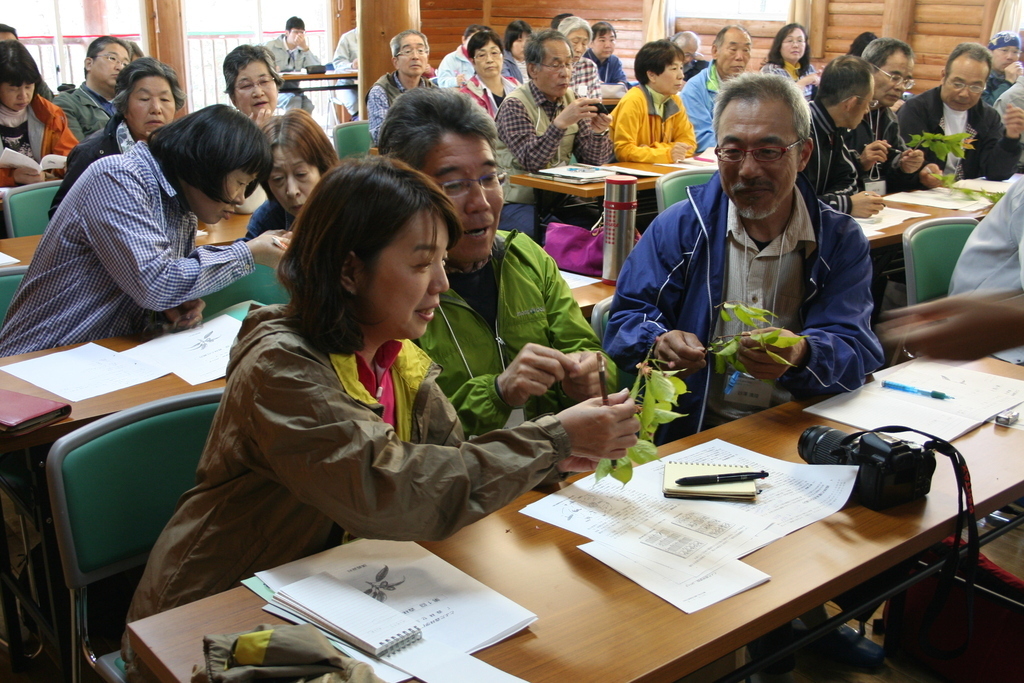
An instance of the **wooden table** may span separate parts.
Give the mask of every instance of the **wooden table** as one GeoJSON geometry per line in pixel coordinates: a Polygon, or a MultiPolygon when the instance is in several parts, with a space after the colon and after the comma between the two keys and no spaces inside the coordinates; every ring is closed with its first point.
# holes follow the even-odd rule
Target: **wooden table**
{"type": "Polygon", "coordinates": [[[602,282],[598,282],[571,290],[574,298],[579,306],[585,318],[589,321],[593,309],[596,304],[615,293],[615,285],[602,282]]]}
{"type": "MultiPolygon", "coordinates": [[[[441,542],[422,543],[424,547],[538,615],[539,619],[528,629],[477,654],[482,660],[531,682],[597,681],[672,682],[740,648],[744,644],[943,539],[952,531],[956,505],[954,477],[948,461],[940,456],[929,497],[879,513],[853,504],[748,556],[744,561],[773,576],[770,582],[688,616],[575,548],[587,539],[519,514],[519,509],[543,495],[533,490],[512,504],[441,542]]],[[[262,603],[241,588],[128,625],[129,635],[137,653],[164,683],[188,682],[192,665],[202,661],[202,635],[234,632],[277,620],[260,610],[262,603]]],[[[977,514],[981,516],[1024,494],[1024,432],[987,424],[957,441],[971,468],[977,514]]],[[[847,431],[852,430],[801,411],[806,402],[795,402],[698,434],[661,449],[662,455],[718,437],[771,456],[796,461],[797,436],[808,426],[827,423],[847,431]]],[[[1024,369],[988,359],[971,367],[1024,379],[1024,369]]]]}
{"type": "MultiPolygon", "coordinates": [[[[234,214],[233,216],[214,224],[199,223],[198,228],[206,234],[196,236],[196,246],[228,244],[246,235],[251,214],[234,214]]],[[[0,239],[0,252],[18,259],[18,263],[0,267],[28,266],[43,235],[32,235],[23,237],[0,239]]]]}

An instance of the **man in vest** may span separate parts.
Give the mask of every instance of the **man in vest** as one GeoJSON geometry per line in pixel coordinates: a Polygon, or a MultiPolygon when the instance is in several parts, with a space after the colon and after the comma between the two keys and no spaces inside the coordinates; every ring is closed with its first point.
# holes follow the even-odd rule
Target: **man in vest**
{"type": "MultiPolygon", "coordinates": [[[[499,139],[496,152],[499,165],[513,176],[569,163],[573,154],[580,163],[605,164],[612,158],[613,147],[608,135],[611,117],[596,110],[600,100],[578,97],[569,87],[573,69],[573,51],[565,36],[554,30],[545,30],[532,35],[524,50],[530,81],[507,96],[496,116],[499,139]]],[[[534,190],[528,187],[509,184],[505,187],[505,205],[501,215],[502,226],[510,230],[515,229],[533,236],[536,222],[534,190]]]]}
{"type": "Polygon", "coordinates": [[[436,87],[425,75],[429,68],[429,44],[425,35],[417,30],[405,30],[396,35],[390,42],[395,70],[380,77],[367,93],[367,105],[370,135],[376,145],[378,132],[391,105],[400,95],[408,90],[419,87],[436,87]]]}

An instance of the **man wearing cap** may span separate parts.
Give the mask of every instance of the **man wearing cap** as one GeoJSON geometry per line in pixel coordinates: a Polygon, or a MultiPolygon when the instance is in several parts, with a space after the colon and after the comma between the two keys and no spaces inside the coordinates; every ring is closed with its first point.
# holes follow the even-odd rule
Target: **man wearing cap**
{"type": "Polygon", "coordinates": [[[1016,82],[1024,70],[1019,60],[1021,51],[1021,40],[1018,33],[1011,31],[1002,31],[993,36],[987,46],[992,55],[992,69],[987,80],[986,88],[981,99],[987,104],[993,105],[1000,95],[1016,82]]]}

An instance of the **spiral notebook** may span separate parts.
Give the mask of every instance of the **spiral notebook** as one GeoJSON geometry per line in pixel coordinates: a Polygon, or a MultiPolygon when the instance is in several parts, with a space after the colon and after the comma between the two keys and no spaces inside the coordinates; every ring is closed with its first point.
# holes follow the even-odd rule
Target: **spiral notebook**
{"type": "Polygon", "coordinates": [[[756,499],[758,482],[754,480],[695,486],[681,486],[675,483],[677,479],[684,477],[723,474],[749,471],[749,467],[684,463],[676,462],[666,462],[664,470],[663,492],[666,497],[683,498],[708,498],[724,500],[739,500],[752,501],[756,499]]]}
{"type": "Polygon", "coordinates": [[[375,656],[386,656],[423,638],[419,626],[409,617],[327,573],[320,573],[283,587],[275,594],[272,602],[291,610],[349,643],[375,656]]]}

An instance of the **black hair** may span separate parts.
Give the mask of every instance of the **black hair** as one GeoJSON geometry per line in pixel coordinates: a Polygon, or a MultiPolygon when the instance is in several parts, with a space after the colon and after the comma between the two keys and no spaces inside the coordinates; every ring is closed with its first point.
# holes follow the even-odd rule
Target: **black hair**
{"type": "Polygon", "coordinates": [[[503,46],[505,51],[511,53],[512,49],[512,45],[524,35],[531,35],[533,31],[529,23],[523,20],[516,20],[509,23],[504,34],[504,44],[503,46]]]}
{"type": "Polygon", "coordinates": [[[475,52],[492,42],[500,49],[502,49],[501,39],[494,30],[486,29],[486,30],[477,31],[470,39],[467,45],[467,51],[471,60],[475,59],[475,52]]]}
{"type": "Polygon", "coordinates": [[[17,30],[13,27],[9,25],[4,24],[0,24],[0,33],[12,33],[17,39],[18,33],[17,35],[17,30]]]}
{"type": "Polygon", "coordinates": [[[546,50],[545,43],[553,41],[558,41],[566,45],[569,50],[569,54],[572,55],[572,47],[565,35],[554,29],[545,29],[539,32],[531,34],[524,48],[524,60],[527,64],[542,65],[546,55],[546,50]]]}
{"type": "Polygon", "coordinates": [[[809,72],[810,66],[810,51],[809,47],[806,43],[808,36],[806,29],[800,23],[791,23],[784,26],[777,32],[770,49],[767,58],[767,63],[775,64],[776,66],[785,67],[786,62],[781,54],[781,50],[783,42],[793,30],[798,29],[802,32],[805,41],[805,48],[803,53],[799,60],[799,68],[798,72],[799,76],[804,76],[809,72]]]}
{"type": "Polygon", "coordinates": [[[118,75],[115,87],[115,96],[110,102],[120,114],[126,115],[129,98],[136,84],[141,80],[148,77],[157,77],[165,79],[168,83],[175,103],[175,111],[179,110],[185,105],[186,96],[180,85],[176,73],[173,68],[151,57],[142,57],[132,62],[121,71],[118,75]]]}
{"type": "Polygon", "coordinates": [[[915,60],[915,55],[913,49],[906,42],[893,38],[878,38],[869,43],[860,56],[866,61],[875,66],[882,68],[893,54],[899,52],[905,55],[908,60],[915,60]]]}
{"type": "Polygon", "coordinates": [[[242,44],[238,46],[228,53],[223,62],[223,73],[226,85],[225,94],[233,96],[238,73],[249,64],[256,61],[262,61],[267,67],[269,73],[279,88],[283,87],[284,82],[276,69],[276,61],[267,48],[257,45],[242,44]]]}
{"type": "Polygon", "coordinates": [[[613,38],[617,38],[617,33],[614,27],[609,22],[599,21],[592,25],[592,34],[594,39],[610,33],[613,38]]]}
{"type": "Polygon", "coordinates": [[[550,28],[557,30],[558,26],[564,19],[575,15],[572,13],[563,13],[555,16],[551,21],[550,28]]]}
{"type": "Polygon", "coordinates": [[[822,73],[816,98],[825,107],[835,106],[851,97],[862,96],[866,92],[869,98],[873,90],[873,73],[869,64],[860,57],[849,55],[843,55],[832,60],[825,68],[822,73]]]}
{"type": "MultiPolygon", "coordinates": [[[[106,47],[111,44],[115,44],[121,46],[125,51],[129,59],[132,51],[127,42],[114,36],[104,35],[95,39],[89,44],[86,54],[86,58],[95,60],[106,47]]],[[[89,72],[85,71],[87,78],[89,72]]]]}
{"type": "Polygon", "coordinates": [[[5,40],[0,42],[0,83],[5,83],[16,87],[28,84],[38,86],[42,81],[38,67],[28,50],[18,40],[5,40]]]}
{"type": "Polygon", "coordinates": [[[468,38],[478,32],[483,31],[492,31],[491,27],[485,25],[475,24],[470,24],[464,31],[462,37],[463,39],[468,38]]]}
{"type": "Polygon", "coordinates": [[[246,189],[246,196],[250,195],[257,183],[267,177],[272,167],[272,155],[268,141],[257,125],[237,109],[221,104],[214,104],[165,125],[153,132],[148,143],[152,155],[159,161],[165,176],[180,190],[180,183],[186,183],[196,188],[212,199],[227,203],[224,194],[225,179],[232,172],[238,170],[255,175],[257,179],[246,189]]]}
{"type": "Polygon", "coordinates": [[[295,29],[305,31],[305,25],[303,20],[296,16],[294,16],[289,18],[286,22],[285,28],[286,32],[295,29]]]}
{"type": "Polygon", "coordinates": [[[870,43],[879,37],[871,31],[860,33],[853,41],[850,46],[848,54],[856,56],[862,56],[864,50],[870,43]]]}
{"type": "Polygon", "coordinates": [[[669,65],[676,61],[682,63],[685,59],[683,50],[674,43],[666,39],[662,39],[647,43],[640,48],[635,57],[634,64],[634,75],[641,84],[647,85],[649,81],[648,72],[652,72],[658,75],[662,74],[669,65]]]}
{"type": "Polygon", "coordinates": [[[963,56],[986,65],[988,69],[989,73],[991,73],[993,63],[991,52],[983,45],[973,42],[963,42],[956,46],[947,59],[944,69],[947,77],[955,60],[963,56]]]}

